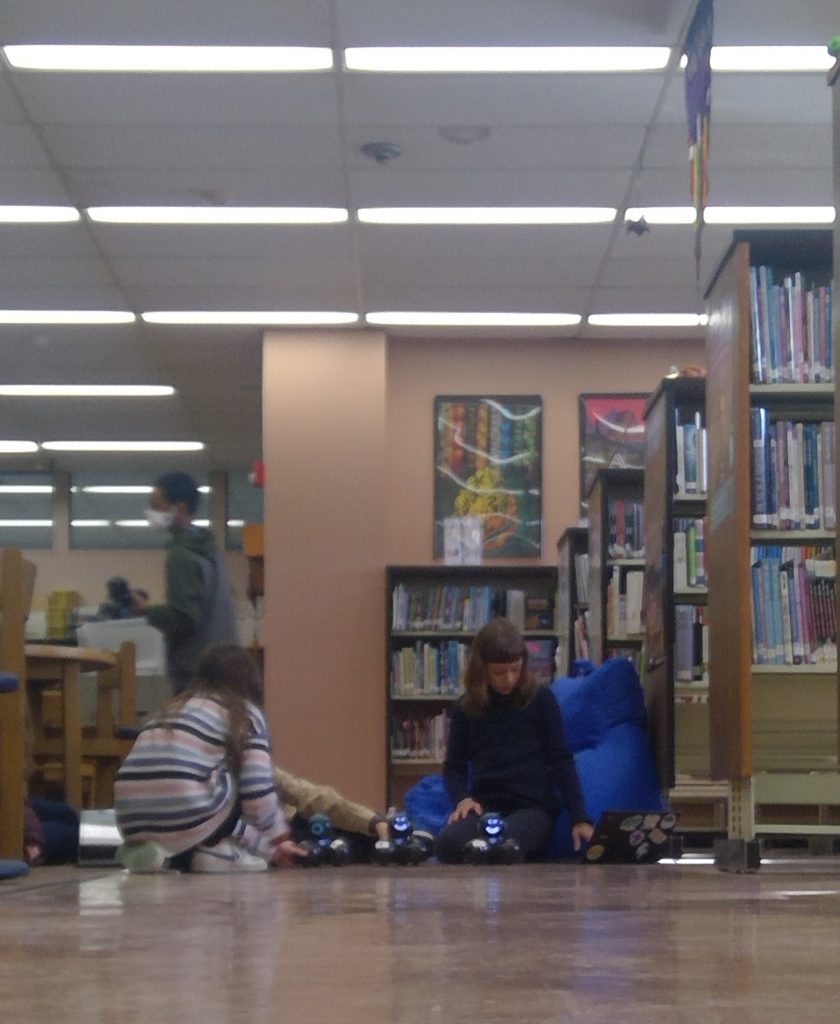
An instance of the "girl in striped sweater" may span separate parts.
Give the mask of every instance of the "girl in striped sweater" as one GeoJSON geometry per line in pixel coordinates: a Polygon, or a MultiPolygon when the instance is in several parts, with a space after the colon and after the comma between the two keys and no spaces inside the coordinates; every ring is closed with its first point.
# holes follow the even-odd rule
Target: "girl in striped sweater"
{"type": "Polygon", "coordinates": [[[195,872],[265,871],[269,863],[286,868],[305,852],[292,842],[275,785],[267,723],[261,707],[262,685],[258,667],[246,649],[231,645],[211,648],[200,659],[192,687],[169,702],[156,717],[144,726],[127,758],[120,767],[115,788],[116,817],[125,841],[117,856],[133,872],[158,871],[170,866],[195,872]]]}

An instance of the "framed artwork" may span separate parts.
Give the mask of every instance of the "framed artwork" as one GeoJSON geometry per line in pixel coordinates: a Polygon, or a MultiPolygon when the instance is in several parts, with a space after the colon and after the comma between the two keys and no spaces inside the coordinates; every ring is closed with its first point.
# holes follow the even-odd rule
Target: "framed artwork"
{"type": "Polygon", "coordinates": [[[645,453],[644,414],[649,395],[640,393],[604,393],[600,394],[580,394],[579,399],[580,489],[581,508],[586,509],[586,497],[599,469],[604,468],[644,468],[645,453]]]}
{"type": "Polygon", "coordinates": [[[441,395],[434,400],[434,556],[442,557],[444,550],[444,520],[454,517],[480,516],[482,524],[482,557],[540,557],[542,528],[542,398],[534,395],[441,395]]]}

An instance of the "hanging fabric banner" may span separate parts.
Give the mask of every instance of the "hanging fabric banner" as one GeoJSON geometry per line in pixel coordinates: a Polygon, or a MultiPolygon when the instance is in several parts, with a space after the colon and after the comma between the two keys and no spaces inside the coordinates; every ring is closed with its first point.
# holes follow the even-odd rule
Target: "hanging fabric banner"
{"type": "Polygon", "coordinates": [[[683,52],[687,60],[685,71],[685,91],[691,176],[691,194],[695,212],[695,250],[696,272],[699,282],[703,216],[709,194],[708,169],[710,130],[711,90],[711,55],[713,31],[713,0],[698,0],[693,19],[686,36],[683,52]]]}

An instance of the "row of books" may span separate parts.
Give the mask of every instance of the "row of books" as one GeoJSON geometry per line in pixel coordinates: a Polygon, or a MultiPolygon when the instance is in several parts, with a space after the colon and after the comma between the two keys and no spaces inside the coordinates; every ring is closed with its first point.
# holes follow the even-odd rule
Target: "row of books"
{"type": "Polygon", "coordinates": [[[392,595],[392,631],[476,631],[497,615],[510,616],[521,629],[551,629],[553,625],[553,608],[550,601],[540,595],[529,595],[518,589],[505,590],[487,586],[429,585],[411,585],[400,583],[395,586],[392,595]]]}
{"type": "Polygon", "coordinates": [[[705,555],[706,517],[691,518],[679,517],[674,520],[673,547],[673,586],[676,594],[694,589],[701,591],[707,586],[705,555]]]}
{"type": "Polygon", "coordinates": [[[642,501],[613,497],[608,500],[608,555],[612,558],[644,558],[644,510],[642,501]]]}
{"type": "Polygon", "coordinates": [[[469,644],[453,640],[436,642],[417,642],[412,646],[406,646],[392,652],[391,663],[390,692],[394,696],[419,695],[456,695],[461,691],[463,676],[469,654],[469,644]]]}
{"type": "Polygon", "coordinates": [[[708,440],[706,428],[703,424],[703,415],[699,410],[689,416],[677,408],[676,413],[677,419],[675,427],[676,439],[675,447],[676,455],[676,497],[699,497],[706,495],[708,476],[708,440]]]}
{"type": "Polygon", "coordinates": [[[574,642],[574,655],[575,659],[590,659],[590,650],[588,632],[588,612],[582,611],[577,614],[575,619],[573,628],[574,642]]]}
{"type": "Polygon", "coordinates": [[[641,635],[643,631],[642,618],[644,572],[640,570],[622,571],[622,567],[615,565],[612,569],[607,585],[606,618],[607,636],[614,638],[641,635]]]}
{"type": "Polygon", "coordinates": [[[708,684],[709,639],[706,609],[702,607],[676,604],[674,609],[675,623],[674,650],[674,674],[677,682],[700,682],[708,684]]]}
{"type": "Polygon", "coordinates": [[[757,664],[836,664],[836,619],[835,596],[836,564],[833,547],[762,545],[751,547],[753,660],[757,664]]]}
{"type": "Polygon", "coordinates": [[[836,524],[835,493],[834,422],[804,422],[781,419],[773,420],[769,408],[757,407],[751,410],[752,470],[752,524],[758,528],[801,529],[834,529],[836,524]]]}
{"type": "Polygon", "coordinates": [[[581,553],[574,556],[576,600],[578,604],[589,604],[589,557],[588,553],[581,553]]]}
{"type": "Polygon", "coordinates": [[[628,660],[633,664],[640,676],[642,673],[642,652],[640,647],[623,647],[620,645],[611,645],[607,647],[606,658],[620,658],[628,660]]]}
{"type": "Polygon", "coordinates": [[[781,275],[770,266],[757,266],[750,269],[752,379],[754,383],[812,383],[833,381],[833,359],[831,339],[831,316],[832,292],[830,284],[820,285],[806,281],[802,272],[781,275]]]}
{"type": "Polygon", "coordinates": [[[435,714],[392,715],[391,730],[390,746],[392,759],[426,759],[443,762],[447,744],[449,729],[449,715],[445,712],[435,714]]]}

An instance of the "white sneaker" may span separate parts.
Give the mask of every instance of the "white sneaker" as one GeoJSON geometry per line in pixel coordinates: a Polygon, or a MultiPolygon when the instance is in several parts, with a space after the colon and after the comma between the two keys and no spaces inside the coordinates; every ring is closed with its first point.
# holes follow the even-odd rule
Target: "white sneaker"
{"type": "Polygon", "coordinates": [[[199,846],[195,848],[189,870],[193,873],[222,873],[267,871],[268,863],[262,858],[251,854],[226,839],[213,846],[199,846]]]}
{"type": "Polygon", "coordinates": [[[158,873],[168,870],[168,854],[158,843],[151,841],[138,843],[124,844],[117,850],[116,859],[133,874],[145,874],[158,873]]]}

